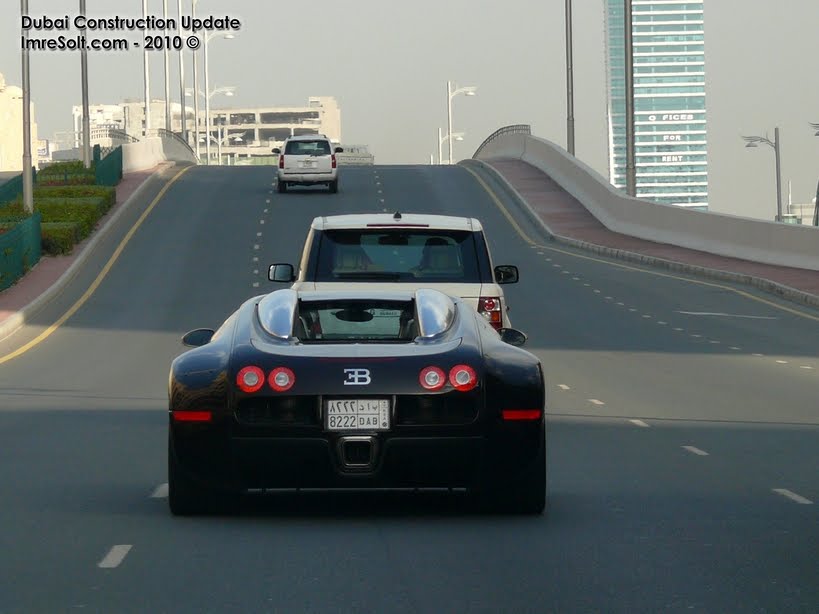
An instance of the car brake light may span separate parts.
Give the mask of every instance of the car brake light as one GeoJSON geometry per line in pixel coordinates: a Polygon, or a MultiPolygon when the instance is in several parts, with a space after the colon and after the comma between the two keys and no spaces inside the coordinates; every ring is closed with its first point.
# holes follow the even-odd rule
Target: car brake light
{"type": "Polygon", "coordinates": [[[277,367],[269,374],[268,382],[272,389],[278,392],[283,392],[288,390],[295,384],[295,376],[293,371],[285,367],[277,367]]]}
{"type": "Polygon", "coordinates": [[[208,422],[212,421],[212,411],[199,411],[177,410],[173,410],[172,413],[173,420],[176,422],[208,422]]]}
{"type": "Polygon", "coordinates": [[[336,154],[331,154],[331,164],[333,169],[337,168],[336,154]]]}
{"type": "Polygon", "coordinates": [[[442,388],[446,382],[446,376],[443,370],[437,367],[429,366],[422,370],[419,375],[419,382],[423,388],[434,391],[442,388]]]}
{"type": "Polygon", "coordinates": [[[499,330],[502,326],[501,302],[499,297],[480,297],[478,305],[478,312],[485,317],[496,330],[499,330]]]}
{"type": "Polygon", "coordinates": [[[503,409],[502,414],[503,420],[508,421],[528,421],[539,420],[542,415],[542,409],[503,409]]]}
{"type": "Polygon", "coordinates": [[[282,169],[284,168],[284,154],[280,154],[279,156],[278,167],[282,169]]]}
{"type": "Polygon", "coordinates": [[[253,393],[261,389],[264,383],[264,372],[259,367],[253,366],[246,366],[238,372],[236,380],[237,385],[244,393],[253,393]]]}
{"type": "Polygon", "coordinates": [[[476,387],[478,382],[476,373],[473,368],[467,365],[456,365],[449,371],[449,381],[454,388],[459,391],[464,392],[471,390],[476,387]]]}

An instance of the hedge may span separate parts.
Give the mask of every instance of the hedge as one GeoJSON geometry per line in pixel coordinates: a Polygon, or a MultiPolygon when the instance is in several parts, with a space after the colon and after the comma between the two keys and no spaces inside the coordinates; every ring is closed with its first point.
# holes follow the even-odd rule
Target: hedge
{"type": "Polygon", "coordinates": [[[52,255],[65,254],[70,253],[75,244],[80,241],[82,236],[80,224],[76,222],[43,222],[41,225],[42,249],[45,252],[52,255]]]}
{"type": "Polygon", "coordinates": [[[44,198],[71,198],[100,197],[105,199],[105,212],[115,203],[116,195],[116,189],[106,186],[86,185],[80,185],[78,186],[51,186],[47,187],[39,186],[35,187],[34,192],[34,196],[35,202],[44,198]]]}
{"type": "MultiPolygon", "coordinates": [[[[84,198],[41,198],[34,201],[34,209],[42,214],[42,222],[79,222],[82,238],[88,235],[93,229],[97,222],[108,209],[105,198],[99,197],[86,197],[84,198]]],[[[21,201],[17,201],[0,206],[0,221],[19,219],[26,217],[21,201]]]]}

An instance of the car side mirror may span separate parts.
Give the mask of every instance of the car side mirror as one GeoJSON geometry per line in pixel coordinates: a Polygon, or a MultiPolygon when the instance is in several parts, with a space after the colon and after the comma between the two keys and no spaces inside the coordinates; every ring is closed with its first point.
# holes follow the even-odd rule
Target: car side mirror
{"type": "Polygon", "coordinates": [[[290,264],[284,263],[278,263],[269,266],[268,279],[273,282],[288,283],[295,281],[294,267],[290,264]]]}
{"type": "Polygon", "coordinates": [[[501,340],[510,345],[516,346],[520,346],[524,345],[528,338],[526,334],[516,329],[510,328],[503,328],[499,331],[501,338],[501,340]]]}
{"type": "Polygon", "coordinates": [[[341,147],[336,147],[334,150],[335,153],[343,153],[344,151],[345,150],[341,147]]]}
{"type": "Polygon", "coordinates": [[[273,148],[272,151],[272,153],[277,154],[281,154],[281,150],[278,148],[273,148]]]}
{"type": "Polygon", "coordinates": [[[506,284],[517,283],[519,280],[519,275],[518,268],[513,265],[497,265],[494,270],[496,282],[499,284],[506,284]]]}
{"type": "Polygon", "coordinates": [[[187,346],[194,347],[199,347],[207,344],[211,341],[215,331],[211,329],[203,328],[188,331],[182,338],[182,343],[187,346]]]}

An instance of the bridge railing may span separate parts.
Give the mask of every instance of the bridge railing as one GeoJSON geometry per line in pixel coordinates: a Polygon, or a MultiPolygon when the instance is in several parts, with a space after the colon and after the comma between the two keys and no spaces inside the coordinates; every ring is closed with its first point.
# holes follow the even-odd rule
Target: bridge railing
{"type": "Polygon", "coordinates": [[[483,149],[499,137],[509,134],[522,134],[531,135],[531,126],[524,124],[518,124],[514,125],[508,125],[497,130],[484,140],[482,144],[478,148],[473,155],[473,159],[478,158],[483,149]]]}

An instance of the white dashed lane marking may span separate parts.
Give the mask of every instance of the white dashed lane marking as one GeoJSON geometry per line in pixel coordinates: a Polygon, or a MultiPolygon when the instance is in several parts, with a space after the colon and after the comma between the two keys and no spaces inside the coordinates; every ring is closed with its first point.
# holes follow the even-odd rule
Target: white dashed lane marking
{"type": "Polygon", "coordinates": [[[687,446],[682,446],[682,448],[691,453],[700,456],[708,456],[709,454],[701,449],[698,448],[694,446],[686,445],[687,446]]]}
{"type": "Polygon", "coordinates": [[[252,261],[254,262],[258,262],[259,260],[259,258],[257,257],[253,257],[252,261]]]}
{"type": "Polygon", "coordinates": [[[560,384],[557,386],[563,390],[568,390],[571,388],[567,385],[563,384],[560,384]]]}
{"type": "Polygon", "coordinates": [[[814,368],[811,366],[805,365],[801,365],[800,368],[803,369],[807,370],[811,370],[814,368]]]}
{"type": "Polygon", "coordinates": [[[642,428],[649,428],[649,424],[639,419],[631,419],[630,422],[635,425],[642,428]]]}
{"type": "Polygon", "coordinates": [[[132,545],[114,545],[102,560],[98,564],[98,568],[117,568],[122,562],[132,547],[132,545]]]}
{"type": "Polygon", "coordinates": [[[732,346],[728,348],[731,350],[736,351],[742,350],[741,349],[741,348],[736,346],[732,346]]]}
{"type": "Polygon", "coordinates": [[[604,405],[606,404],[602,401],[597,399],[588,399],[589,402],[596,405],[604,405]]]}
{"type": "Polygon", "coordinates": [[[772,491],[797,503],[804,505],[812,505],[813,501],[802,496],[787,489],[779,488],[773,488],[772,491]]]}
{"type": "Polygon", "coordinates": [[[168,494],[169,488],[167,483],[163,483],[156,487],[156,488],[150,496],[152,498],[167,498],[168,494]]]}
{"type": "Polygon", "coordinates": [[[776,363],[779,364],[788,364],[788,361],[782,360],[776,360],[776,363]]]}
{"type": "Polygon", "coordinates": [[[755,353],[751,355],[755,357],[764,357],[764,354],[759,353],[755,353]]]}

